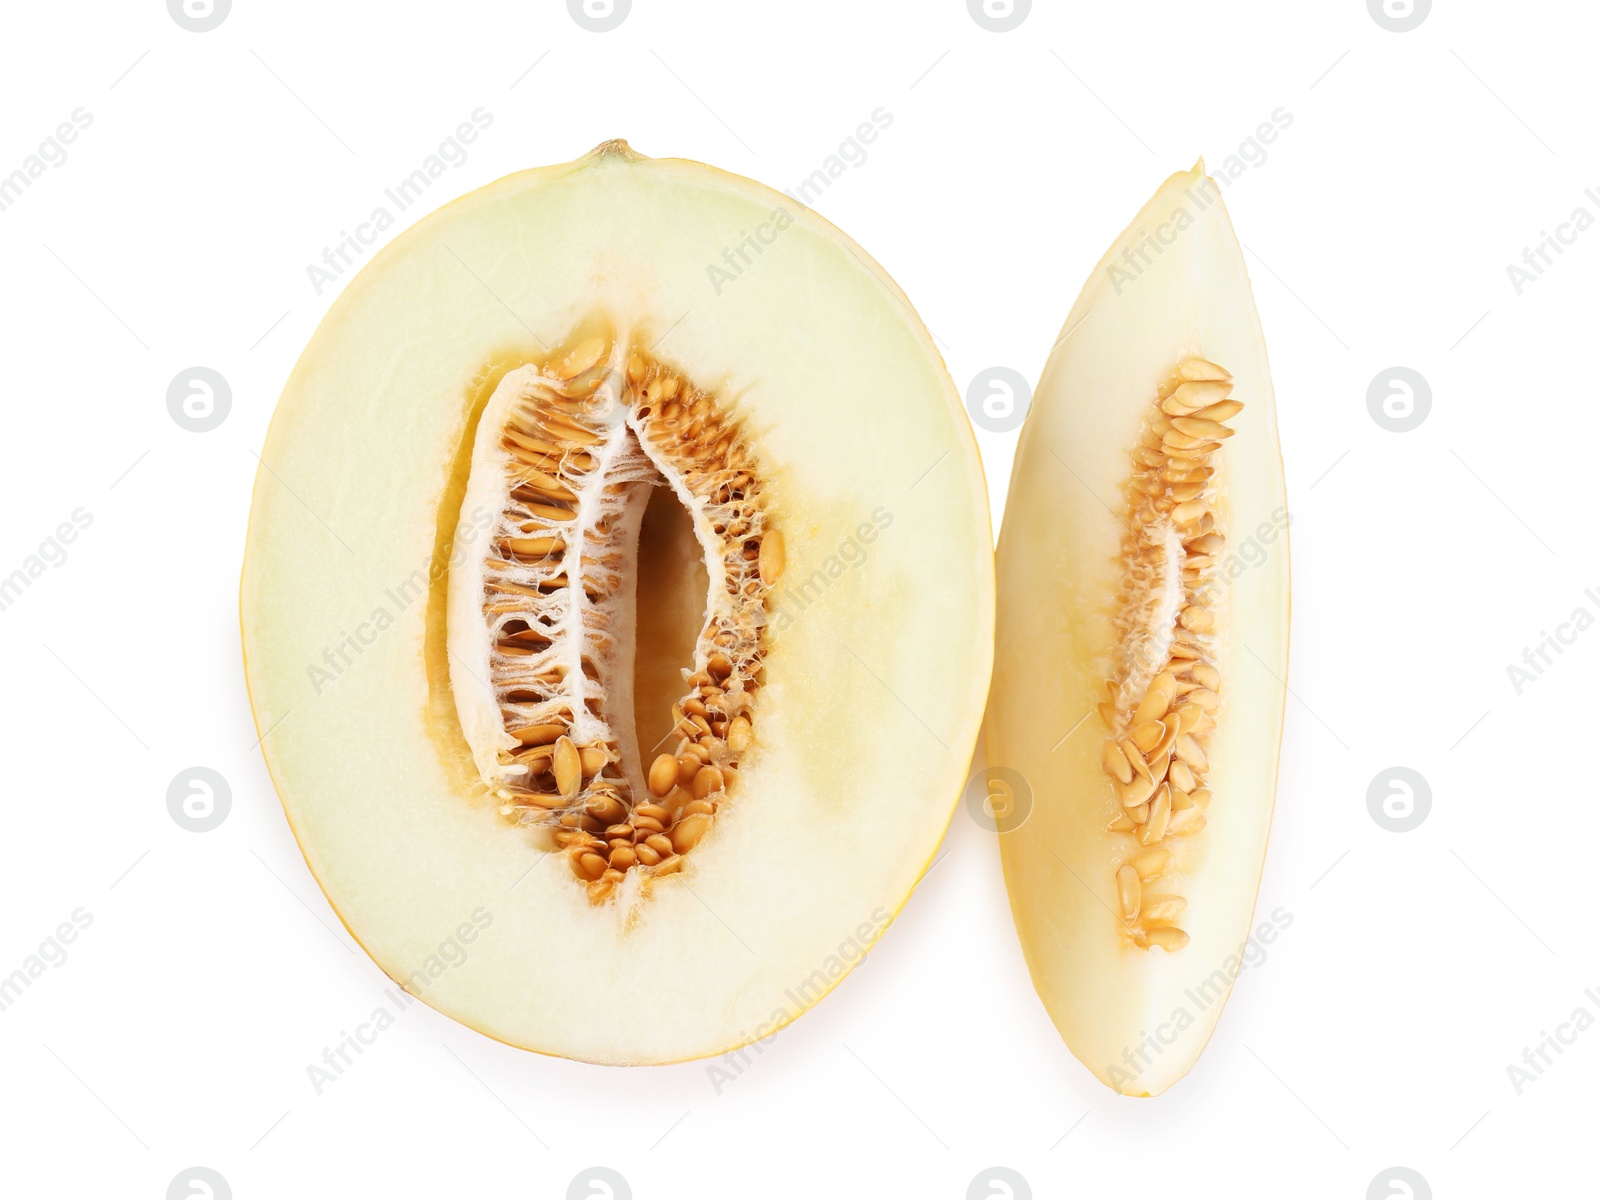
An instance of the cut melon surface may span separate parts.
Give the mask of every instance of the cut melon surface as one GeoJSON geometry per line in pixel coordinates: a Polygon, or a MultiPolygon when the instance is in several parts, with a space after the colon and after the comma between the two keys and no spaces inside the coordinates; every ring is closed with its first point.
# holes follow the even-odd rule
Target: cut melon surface
{"type": "Polygon", "coordinates": [[[378,254],[330,309],[289,379],[260,457],[240,593],[246,676],[266,762],[308,866],[347,928],[385,972],[441,1012],[511,1045],[605,1064],[663,1063],[717,1054],[777,1031],[835,986],[884,932],[926,868],[958,799],[980,725],[993,655],[993,564],[985,488],[971,430],[934,344],[901,292],[856,244],[799,204],[756,183],[687,161],[647,159],[611,142],[575,163],[511,175],[434,212],[378,254]]]}
{"type": "Polygon", "coordinates": [[[1289,584],[1286,501],[1268,364],[1244,261],[1217,187],[1198,165],[1167,180],[1104,257],[1077,301],[1047,362],[1019,441],[998,552],[999,637],[986,737],[989,764],[1019,772],[1032,790],[1032,808],[1022,825],[1001,835],[1001,853],[1013,915],[1034,985],[1068,1047],[1103,1083],[1128,1095],[1158,1095],[1188,1071],[1208,1040],[1246,954],[1274,799],[1287,667],[1289,584]]]}

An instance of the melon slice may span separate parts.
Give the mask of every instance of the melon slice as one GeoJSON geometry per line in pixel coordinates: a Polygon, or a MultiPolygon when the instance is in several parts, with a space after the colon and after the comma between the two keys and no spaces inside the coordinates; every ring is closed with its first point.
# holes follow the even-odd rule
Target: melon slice
{"type": "Polygon", "coordinates": [[[1012,912],[1035,987],[1070,1050],[1104,1082],[1129,1095],[1157,1095],[1186,1073],[1209,1038],[1246,951],[1273,807],[1285,691],[1289,598],[1286,503],[1268,365],[1243,258],[1215,183],[1198,166],[1168,179],[1105,256],[1082,292],[1047,363],[1019,442],[998,553],[999,639],[986,741],[990,765],[1019,771],[1035,797],[1028,820],[1000,840],[1012,912]]]}
{"type": "Polygon", "coordinates": [[[350,931],[385,972],[442,1013],[516,1046],[607,1064],[660,1063],[720,1053],[777,1031],[830,990],[882,934],[926,867],[956,804],[979,729],[993,651],[993,564],[985,490],[970,426],[931,339],[900,291],[856,244],[813,214],[764,186],[690,162],[645,159],[617,141],[575,163],[512,175],[433,213],[379,254],[331,308],[289,379],[261,456],[240,593],[247,680],[267,764],[311,872],[350,931]]]}

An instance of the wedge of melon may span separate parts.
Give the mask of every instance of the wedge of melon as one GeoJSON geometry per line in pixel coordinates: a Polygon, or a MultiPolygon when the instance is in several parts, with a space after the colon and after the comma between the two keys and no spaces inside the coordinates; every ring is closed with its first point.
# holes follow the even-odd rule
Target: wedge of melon
{"type": "Polygon", "coordinates": [[[1013,916],[1035,986],[1069,1049],[1107,1085],[1131,1095],[1157,1095],[1186,1073],[1207,1041],[1245,956],[1273,806],[1285,690],[1289,597],[1286,502],[1268,366],[1246,269],[1216,184],[1199,167],[1169,178],[1104,257],[1077,301],[1048,360],[1020,438],[998,554],[999,638],[986,741],[990,764],[1022,773],[1035,797],[1027,822],[1000,838],[1013,916]]]}
{"type": "Polygon", "coordinates": [[[857,245],[800,205],[760,185],[687,161],[650,160],[611,142],[576,163],[509,176],[430,215],[375,257],[331,308],[289,379],[261,456],[240,593],[246,673],[267,764],[310,869],[346,926],[383,970],[432,1006],[491,1036],[526,1048],[603,1063],[660,1063],[719,1053],[775,1032],[830,990],[882,934],[924,870],[955,807],[980,723],[992,657],[992,551],[982,471],[958,395],[906,298],[857,245]]]}

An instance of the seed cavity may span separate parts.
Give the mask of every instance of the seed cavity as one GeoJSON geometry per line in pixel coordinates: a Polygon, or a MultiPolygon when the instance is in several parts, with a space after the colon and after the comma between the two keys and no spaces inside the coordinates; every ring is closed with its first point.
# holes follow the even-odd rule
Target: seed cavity
{"type": "Polygon", "coordinates": [[[733,406],[619,337],[589,335],[506,376],[480,417],[464,514],[480,501],[493,512],[478,592],[451,595],[452,689],[476,766],[509,823],[541,830],[541,839],[561,850],[592,903],[608,901],[631,874],[645,881],[680,870],[682,857],[707,837],[756,741],[756,696],[764,681],[768,596],[785,567],[785,544],[773,523],[759,465],[733,406]],[[639,747],[633,719],[632,667],[637,606],[649,598],[635,595],[638,542],[645,506],[656,488],[670,488],[691,516],[711,584],[691,664],[681,670],[686,688],[671,710],[673,748],[639,747]],[[456,632],[476,623],[478,642],[487,631],[488,661],[462,661],[456,632]]]}
{"type": "Polygon", "coordinates": [[[1126,841],[1125,859],[1115,870],[1116,893],[1125,931],[1132,945],[1175,953],[1188,944],[1189,936],[1176,925],[1187,903],[1182,896],[1144,889],[1174,867],[1174,840],[1202,832],[1211,795],[1205,783],[1210,767],[1206,736],[1215,728],[1223,691],[1217,611],[1226,596],[1217,562],[1225,544],[1217,483],[1221,448],[1237,431],[1226,423],[1243,411],[1242,402],[1231,398],[1232,376],[1221,366],[1199,357],[1180,360],[1160,389],[1144,420],[1125,489],[1127,515],[1122,545],[1124,573],[1116,620],[1119,657],[1106,684],[1111,698],[1097,709],[1109,732],[1101,760],[1120,805],[1106,828],[1126,841]]]}

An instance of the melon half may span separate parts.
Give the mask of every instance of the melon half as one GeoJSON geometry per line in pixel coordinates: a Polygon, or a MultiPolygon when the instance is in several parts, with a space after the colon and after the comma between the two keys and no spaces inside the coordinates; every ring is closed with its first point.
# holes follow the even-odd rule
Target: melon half
{"type": "Polygon", "coordinates": [[[716,1054],[774,1033],[827,993],[882,935],[930,861],[959,796],[983,713],[993,651],[993,567],[985,488],[970,426],[933,343],[901,292],[856,244],[786,195],[693,162],[649,159],[611,142],[575,163],[511,175],[434,212],[379,253],[331,307],[289,378],[260,458],[240,592],[246,676],[266,762],[310,870],[348,929],[386,974],[449,1017],[515,1046],[606,1064],[662,1063],[716,1054]]]}

